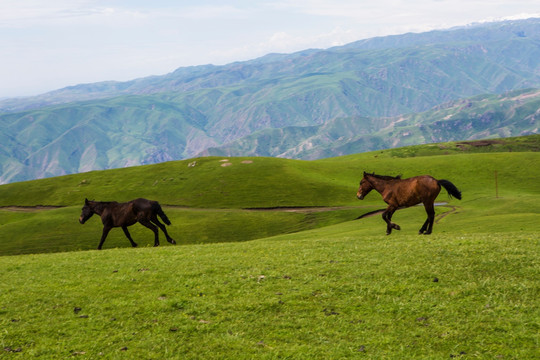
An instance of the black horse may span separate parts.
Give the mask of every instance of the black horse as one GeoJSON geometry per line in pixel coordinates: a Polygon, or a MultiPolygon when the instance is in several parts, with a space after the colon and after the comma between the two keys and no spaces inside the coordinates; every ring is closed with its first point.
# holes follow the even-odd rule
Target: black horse
{"type": "Polygon", "coordinates": [[[364,172],[364,176],[361,181],[357,194],[357,198],[361,200],[373,189],[380,193],[383,199],[389,205],[382,215],[383,219],[387,224],[387,236],[391,233],[392,229],[400,230],[399,225],[391,222],[392,215],[397,209],[412,206],[421,203],[423,203],[428,216],[427,219],[419,231],[419,234],[431,234],[435,217],[434,202],[441,190],[441,186],[446,189],[450,197],[454,196],[461,201],[461,193],[454,184],[447,180],[438,180],[428,175],[418,176],[402,180],[400,176],[395,177],[370,174],[364,172]]]}
{"type": "Polygon", "coordinates": [[[170,225],[170,221],[163,211],[158,202],[141,198],[139,198],[125,203],[90,201],[86,198],[79,221],[82,225],[94,214],[98,214],[101,218],[103,225],[102,237],[98,246],[99,251],[102,247],[104,242],[110,230],[114,227],[122,227],[123,231],[133,247],[138,246],[131,237],[127,227],[132,225],[138,222],[153,231],[155,235],[154,246],[159,246],[158,226],[163,231],[169,243],[177,244],[168,234],[165,226],[158,220],[157,216],[161,217],[165,224],[170,225]]]}

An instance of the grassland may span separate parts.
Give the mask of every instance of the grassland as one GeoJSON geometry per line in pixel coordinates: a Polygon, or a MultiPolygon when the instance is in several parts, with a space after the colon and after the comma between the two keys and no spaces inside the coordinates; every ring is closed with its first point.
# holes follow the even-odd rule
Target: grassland
{"type": "Polygon", "coordinates": [[[6,206],[0,210],[0,248],[4,256],[0,257],[0,357],[60,359],[72,357],[94,359],[138,358],[247,359],[338,359],[342,358],[435,359],[536,359],[540,342],[539,284],[540,260],[539,154],[534,152],[468,153],[454,144],[441,144],[307,162],[264,158],[204,158],[145,167],[90,173],[0,186],[0,205],[6,206]],[[379,194],[371,194],[362,203],[354,198],[362,170],[409,176],[426,173],[453,181],[463,192],[463,201],[449,200],[443,190],[434,230],[431,236],[415,235],[426,216],[421,206],[398,211],[393,218],[404,229],[386,237],[380,215],[356,220],[358,215],[384,206],[379,194]],[[95,248],[100,232],[99,219],[91,219],[84,227],[76,223],[84,197],[124,201],[139,195],[161,201],[173,223],[169,232],[183,245],[152,248],[150,231],[134,225],[132,234],[142,247],[132,250],[121,232],[112,232],[103,251],[75,251],[95,248]],[[301,211],[268,210],[277,207],[310,207],[301,211]],[[335,211],[314,211],[313,207],[339,208],[335,211]],[[35,205],[62,206],[42,210],[35,205]],[[498,196],[495,185],[495,170],[497,174],[498,196]]]}
{"type": "MultiPolygon", "coordinates": [[[[507,216],[509,209],[518,222],[537,212],[539,135],[509,139],[487,146],[476,146],[460,143],[426,145],[381,151],[315,161],[304,161],[268,158],[223,158],[211,157],[106,171],[99,171],[0,186],[0,255],[82,250],[96,248],[102,226],[97,216],[82,227],[77,221],[84,199],[127,201],[140,196],[160,201],[173,223],[170,233],[181,244],[189,244],[242,241],[311,229],[355,219],[360,215],[385,206],[376,192],[360,203],[355,196],[362,171],[374,171],[381,174],[401,174],[405,177],[426,174],[451,180],[463,191],[464,201],[451,201],[448,207],[438,207],[438,213],[450,210],[475,212],[481,218],[497,209],[502,216],[507,216]],[[340,208],[340,211],[282,211],[288,208],[314,208],[340,208]],[[280,211],[253,210],[275,208],[280,211]],[[37,205],[53,207],[44,210],[37,205]],[[495,182],[495,171],[497,175],[497,190],[495,182]]],[[[152,245],[151,233],[140,225],[132,227],[133,236],[142,246],[152,245]]],[[[121,231],[113,231],[105,244],[105,248],[130,246],[121,231]]],[[[406,226],[404,231],[416,231],[424,215],[418,215],[411,226],[406,226]]],[[[447,195],[442,190],[438,202],[448,202],[447,195]]],[[[478,221],[476,217],[462,216],[463,221],[478,221]]],[[[396,219],[406,215],[411,210],[404,210],[396,219]]],[[[496,222],[494,226],[505,227],[496,222]]]]}
{"type": "MultiPolygon", "coordinates": [[[[78,355],[84,358],[160,358],[227,359],[276,358],[309,359],[366,358],[417,359],[478,358],[533,359],[537,354],[539,342],[538,232],[479,233],[449,234],[450,225],[444,233],[432,236],[402,235],[391,238],[378,235],[364,236],[355,221],[318,230],[248,242],[137,249],[122,249],[4,257],[0,265],[0,308],[1,344],[7,357],[33,358],[60,359],[78,355]]],[[[372,218],[370,226],[380,227],[379,219],[372,218]]]]}

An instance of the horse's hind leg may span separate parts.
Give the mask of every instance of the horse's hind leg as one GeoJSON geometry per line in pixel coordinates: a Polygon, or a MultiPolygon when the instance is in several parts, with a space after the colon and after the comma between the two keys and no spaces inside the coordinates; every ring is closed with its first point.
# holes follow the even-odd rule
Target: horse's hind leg
{"type": "Polygon", "coordinates": [[[419,231],[420,236],[422,233],[423,235],[426,230],[428,226],[429,222],[429,217],[428,217],[419,231]]]}
{"type": "Polygon", "coordinates": [[[123,226],[122,228],[124,232],[124,233],[130,242],[132,246],[133,247],[137,247],[137,245],[133,240],[127,228],[127,226],[123,226]]]}
{"type": "Polygon", "coordinates": [[[154,232],[155,238],[154,245],[155,247],[159,246],[159,237],[158,228],[148,220],[144,219],[145,220],[139,220],[140,223],[144,226],[148,228],[154,232]]]}
{"type": "Polygon", "coordinates": [[[151,218],[152,223],[153,223],[159,227],[164,233],[168,242],[172,244],[176,244],[176,241],[170,237],[166,229],[165,225],[161,223],[155,215],[151,218]]]}
{"type": "Polygon", "coordinates": [[[427,203],[429,204],[424,204],[428,217],[421,230],[424,229],[425,231],[424,235],[428,235],[432,233],[433,225],[435,217],[434,203],[427,203]]]}

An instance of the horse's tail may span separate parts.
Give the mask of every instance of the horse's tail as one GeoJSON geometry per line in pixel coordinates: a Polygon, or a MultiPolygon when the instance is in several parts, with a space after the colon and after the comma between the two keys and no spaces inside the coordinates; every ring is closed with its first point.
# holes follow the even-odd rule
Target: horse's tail
{"type": "Polygon", "coordinates": [[[152,205],[152,210],[163,220],[166,225],[171,225],[171,223],[169,219],[163,211],[159,203],[158,202],[154,202],[152,205]]]}
{"type": "Polygon", "coordinates": [[[438,180],[439,185],[443,186],[447,191],[450,197],[454,197],[460,200],[462,199],[461,193],[458,189],[454,184],[447,180],[438,180]]]}

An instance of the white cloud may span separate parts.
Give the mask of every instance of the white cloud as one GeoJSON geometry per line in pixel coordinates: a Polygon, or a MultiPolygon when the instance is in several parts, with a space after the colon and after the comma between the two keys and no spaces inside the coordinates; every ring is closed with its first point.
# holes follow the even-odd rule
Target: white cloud
{"type": "Polygon", "coordinates": [[[399,28],[406,26],[423,30],[427,28],[442,28],[454,25],[464,25],[471,22],[477,22],[479,17],[483,14],[497,14],[485,18],[490,21],[510,19],[521,19],[540,16],[538,11],[530,11],[530,9],[540,9],[540,0],[516,0],[512,1],[496,0],[387,0],[367,1],[345,0],[276,0],[267,4],[269,7],[283,11],[292,11],[302,14],[317,16],[324,18],[330,17],[339,18],[343,21],[356,21],[360,23],[380,25],[387,24],[399,28]]]}
{"type": "Polygon", "coordinates": [[[325,48],[375,36],[424,31],[476,22],[506,18],[524,18],[535,13],[539,18],[540,0],[379,0],[375,1],[349,0],[230,0],[226,2],[215,0],[183,1],[162,0],[0,0],[0,46],[2,53],[0,60],[0,96],[13,96],[53,89],[82,82],[109,80],[122,80],[154,74],[162,74],[183,66],[211,63],[219,64],[250,59],[274,52],[288,53],[309,48],[325,48]]]}
{"type": "Polygon", "coordinates": [[[0,3],[0,26],[7,27],[21,27],[36,24],[50,23],[60,18],[66,17],[62,13],[74,8],[74,4],[77,8],[78,1],[71,2],[63,0],[45,1],[31,0],[25,1],[9,0],[5,0],[0,3]]]}
{"type": "MultiPolygon", "coordinates": [[[[239,19],[244,18],[249,15],[249,11],[235,7],[227,5],[220,5],[216,6],[210,5],[202,5],[200,6],[192,6],[184,8],[172,13],[174,17],[194,19],[198,20],[219,19],[239,19]]],[[[171,16],[171,12],[167,15],[171,16]]]]}
{"type": "Polygon", "coordinates": [[[344,29],[338,26],[329,32],[314,34],[310,36],[296,36],[283,32],[274,33],[268,40],[259,44],[260,51],[265,52],[275,51],[278,52],[289,52],[309,48],[325,48],[342,45],[343,45],[354,40],[351,29],[344,29]]]}

